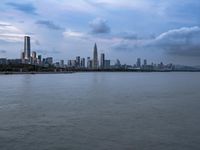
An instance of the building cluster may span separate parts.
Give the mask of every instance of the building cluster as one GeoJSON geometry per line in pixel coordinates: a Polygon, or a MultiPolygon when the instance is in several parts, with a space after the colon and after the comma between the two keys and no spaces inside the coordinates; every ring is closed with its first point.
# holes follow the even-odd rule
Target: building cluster
{"type": "Polygon", "coordinates": [[[173,65],[171,64],[165,65],[161,62],[160,64],[153,64],[155,63],[148,64],[146,59],[144,59],[142,63],[141,58],[137,58],[136,64],[132,65],[121,65],[120,60],[116,60],[115,64],[111,64],[111,60],[109,60],[105,58],[105,54],[103,53],[100,54],[100,57],[98,57],[98,51],[96,43],[95,43],[93,51],[93,57],[87,57],[87,59],[79,57],[78,55],[75,59],[69,60],[68,59],[67,64],[65,64],[64,60],[60,60],[60,62],[55,62],[54,64],[53,57],[42,58],[42,55],[37,55],[36,51],[32,51],[32,54],[31,51],[31,39],[29,36],[25,36],[24,39],[24,48],[21,54],[21,58],[19,59],[12,59],[0,58],[0,64],[26,64],[37,65],[47,67],[51,66],[59,68],[64,68],[83,69],[90,69],[94,70],[99,69],[132,69],[137,70],[141,69],[146,70],[172,69],[173,65]]]}
{"type": "Polygon", "coordinates": [[[96,69],[110,69],[111,67],[111,62],[110,60],[106,60],[105,58],[105,54],[103,53],[100,54],[100,59],[98,59],[98,52],[96,43],[95,42],[93,53],[93,59],[90,58],[92,57],[87,57],[87,61],[85,58],[81,58],[80,56],[77,56],[76,59],[72,60],[68,60],[67,67],[75,68],[79,68],[96,69]]]}

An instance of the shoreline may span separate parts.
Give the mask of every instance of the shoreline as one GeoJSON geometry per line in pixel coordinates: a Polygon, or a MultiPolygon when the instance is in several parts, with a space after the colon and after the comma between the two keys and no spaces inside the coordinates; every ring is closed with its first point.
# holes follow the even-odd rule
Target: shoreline
{"type": "Polygon", "coordinates": [[[21,75],[25,74],[24,75],[28,74],[32,75],[37,74],[65,74],[80,73],[87,73],[87,72],[89,73],[94,72],[98,73],[99,72],[114,72],[112,73],[117,72],[125,72],[140,73],[157,73],[161,72],[159,73],[163,72],[161,73],[170,72],[200,72],[200,70],[181,70],[165,71],[129,71],[131,70],[123,71],[125,70],[121,71],[117,70],[113,71],[114,70],[110,71],[106,70],[106,71],[93,70],[89,71],[79,71],[75,70],[77,71],[69,71],[55,72],[51,71],[53,72],[0,72],[0,75],[21,75]]]}

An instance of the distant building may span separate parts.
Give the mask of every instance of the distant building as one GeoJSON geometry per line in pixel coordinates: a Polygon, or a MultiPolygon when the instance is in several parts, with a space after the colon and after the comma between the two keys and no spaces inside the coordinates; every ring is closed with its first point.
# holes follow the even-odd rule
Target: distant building
{"type": "Polygon", "coordinates": [[[68,60],[68,67],[76,67],[76,60],[68,60]]]}
{"type": "Polygon", "coordinates": [[[31,62],[32,64],[36,64],[37,62],[37,55],[35,51],[32,52],[32,56],[31,59],[32,57],[31,62]]]}
{"type": "Polygon", "coordinates": [[[24,59],[30,60],[31,47],[30,38],[29,36],[25,36],[24,39],[24,59]]]}
{"type": "Polygon", "coordinates": [[[60,60],[60,67],[64,67],[64,60],[60,60]]]}
{"type": "Polygon", "coordinates": [[[100,68],[103,69],[105,68],[105,54],[103,53],[101,53],[100,60],[100,68]]]}
{"type": "Polygon", "coordinates": [[[53,57],[47,57],[45,61],[45,64],[52,65],[53,63],[53,57]]]}
{"type": "Polygon", "coordinates": [[[42,62],[42,56],[40,55],[38,55],[37,62],[39,64],[43,63],[42,62]]]}
{"type": "Polygon", "coordinates": [[[76,67],[80,67],[80,56],[77,56],[76,59],[76,67]]]}
{"type": "Polygon", "coordinates": [[[110,62],[112,61],[108,60],[105,60],[105,67],[103,68],[108,69],[111,67],[110,62]]]}
{"type": "Polygon", "coordinates": [[[120,68],[121,66],[120,60],[118,59],[117,58],[115,65],[116,68],[120,68]]]}
{"type": "Polygon", "coordinates": [[[37,55],[35,51],[32,52],[32,57],[33,59],[37,59],[37,55]]]}
{"type": "Polygon", "coordinates": [[[139,58],[137,58],[136,66],[139,68],[141,67],[141,59],[139,58]]]}
{"type": "Polygon", "coordinates": [[[88,69],[92,69],[92,61],[89,56],[88,58],[87,56],[87,67],[88,69]]]}
{"type": "Polygon", "coordinates": [[[94,69],[98,69],[98,55],[96,42],[94,46],[93,57],[93,64],[92,68],[94,69]]]}
{"type": "Polygon", "coordinates": [[[85,68],[85,58],[81,58],[81,68],[85,68]]]}
{"type": "Polygon", "coordinates": [[[0,64],[3,65],[7,64],[7,59],[5,58],[0,58],[0,64]]]}
{"type": "Polygon", "coordinates": [[[22,61],[25,57],[25,53],[23,52],[21,52],[21,57],[20,57],[22,61]]]}
{"type": "Polygon", "coordinates": [[[144,61],[143,65],[146,66],[147,66],[147,60],[145,58],[144,61]]]}

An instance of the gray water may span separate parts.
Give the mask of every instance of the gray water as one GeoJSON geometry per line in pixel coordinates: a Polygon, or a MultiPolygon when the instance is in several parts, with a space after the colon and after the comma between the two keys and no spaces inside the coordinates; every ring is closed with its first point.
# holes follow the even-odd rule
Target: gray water
{"type": "Polygon", "coordinates": [[[0,150],[200,150],[200,73],[73,73],[75,74],[43,75],[0,75],[0,150]]]}

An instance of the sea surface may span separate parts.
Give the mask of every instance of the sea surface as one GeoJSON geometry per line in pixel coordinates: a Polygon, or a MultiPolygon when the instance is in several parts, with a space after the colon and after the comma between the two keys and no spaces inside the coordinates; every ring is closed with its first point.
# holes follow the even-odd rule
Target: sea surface
{"type": "Polygon", "coordinates": [[[118,73],[84,73],[62,74],[28,75],[0,75],[0,150],[200,150],[200,73],[177,73],[173,72],[165,73],[118,73]]]}

